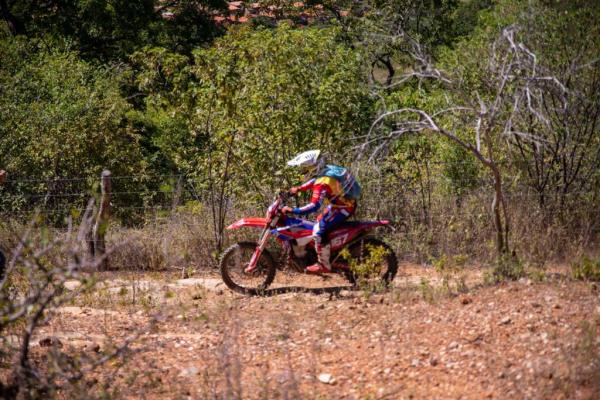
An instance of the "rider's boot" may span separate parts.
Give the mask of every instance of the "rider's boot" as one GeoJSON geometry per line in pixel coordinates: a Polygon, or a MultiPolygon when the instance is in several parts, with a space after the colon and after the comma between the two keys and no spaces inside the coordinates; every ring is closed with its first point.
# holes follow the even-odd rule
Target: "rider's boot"
{"type": "Polygon", "coordinates": [[[324,245],[317,243],[315,247],[316,247],[317,255],[318,260],[317,263],[310,266],[305,269],[309,273],[317,273],[315,274],[323,273],[327,273],[331,272],[330,257],[330,244],[324,245]]]}

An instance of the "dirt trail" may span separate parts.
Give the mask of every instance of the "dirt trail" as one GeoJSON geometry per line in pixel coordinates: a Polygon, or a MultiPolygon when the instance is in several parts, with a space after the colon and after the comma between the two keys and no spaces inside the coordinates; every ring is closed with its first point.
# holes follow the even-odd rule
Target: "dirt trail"
{"type": "MultiPolygon", "coordinates": [[[[547,282],[524,280],[493,286],[481,286],[481,270],[469,269],[463,279],[469,292],[456,295],[448,292],[434,270],[411,266],[396,280],[394,289],[384,294],[373,294],[345,289],[336,294],[289,293],[265,298],[239,296],[222,287],[217,276],[204,276],[185,280],[159,275],[138,276],[134,282],[128,274],[115,276],[87,302],[63,309],[38,337],[55,336],[66,346],[101,352],[107,339],[118,342],[146,323],[155,312],[165,313],[157,328],[142,335],[136,346],[141,350],[117,376],[115,383],[123,385],[122,394],[134,398],[234,398],[241,393],[241,398],[319,398],[323,399],[408,398],[472,399],[491,398],[559,398],[592,399],[600,396],[600,301],[597,287],[586,283],[554,279],[547,282]]],[[[301,277],[296,284],[310,287],[325,283],[313,277],[301,277]]]]}

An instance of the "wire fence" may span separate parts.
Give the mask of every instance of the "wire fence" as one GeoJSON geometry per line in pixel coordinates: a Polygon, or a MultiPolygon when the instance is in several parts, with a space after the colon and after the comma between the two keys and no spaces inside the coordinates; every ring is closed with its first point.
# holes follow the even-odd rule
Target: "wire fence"
{"type": "MultiPolygon", "coordinates": [[[[169,218],[170,214],[190,202],[210,208],[214,202],[213,193],[203,180],[185,174],[135,175],[112,176],[111,206],[113,214],[123,221],[161,221],[169,218]]],[[[84,213],[89,198],[99,196],[101,178],[92,176],[83,177],[55,178],[51,179],[11,178],[0,189],[0,220],[15,219],[25,220],[36,214],[42,215],[59,227],[66,216],[84,213]]],[[[465,197],[465,193],[487,199],[493,197],[492,182],[488,179],[456,178],[450,179],[443,175],[427,176],[402,187],[397,183],[383,183],[379,186],[390,186],[384,191],[369,181],[366,185],[363,203],[372,209],[390,207],[399,201],[393,197],[404,196],[403,202],[428,208],[428,212],[434,212],[436,202],[456,203],[465,197]],[[460,193],[454,192],[452,188],[462,188],[460,193]]],[[[564,187],[546,188],[541,192],[530,186],[508,184],[504,193],[509,203],[516,206],[526,202],[551,201],[555,198],[572,201],[584,200],[593,204],[597,199],[598,190],[570,190],[565,192],[564,187]]],[[[225,209],[259,207],[259,204],[250,204],[246,198],[228,196],[224,205],[225,209]]],[[[265,188],[264,198],[272,197],[265,188]]],[[[460,207],[453,211],[460,214],[460,207]]]]}

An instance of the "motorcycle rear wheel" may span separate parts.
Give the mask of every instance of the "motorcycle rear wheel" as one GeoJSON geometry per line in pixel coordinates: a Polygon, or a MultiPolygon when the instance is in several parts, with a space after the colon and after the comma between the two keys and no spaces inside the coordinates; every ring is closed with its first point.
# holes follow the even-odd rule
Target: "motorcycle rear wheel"
{"type": "Polygon", "coordinates": [[[345,274],[347,279],[352,285],[373,288],[382,287],[386,289],[396,276],[398,269],[398,261],[396,256],[391,247],[379,239],[367,237],[359,240],[350,245],[348,249],[351,257],[348,261],[349,267],[345,274]]]}
{"type": "Polygon", "coordinates": [[[223,254],[220,261],[220,270],[223,281],[233,291],[243,294],[259,294],[263,291],[273,282],[276,272],[276,264],[273,258],[268,251],[264,249],[258,261],[256,269],[249,274],[244,271],[256,249],[258,243],[250,242],[238,242],[226,249],[223,254]]]}

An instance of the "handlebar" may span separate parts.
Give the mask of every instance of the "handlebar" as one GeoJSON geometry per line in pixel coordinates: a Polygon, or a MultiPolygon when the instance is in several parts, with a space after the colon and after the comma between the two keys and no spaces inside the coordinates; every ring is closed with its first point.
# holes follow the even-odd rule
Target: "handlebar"
{"type": "Polygon", "coordinates": [[[289,191],[280,191],[277,196],[275,200],[280,199],[282,203],[285,203],[288,199],[297,195],[297,193],[292,193],[289,191]]]}
{"type": "Polygon", "coordinates": [[[282,215],[286,215],[282,213],[281,214],[281,210],[286,203],[289,198],[293,197],[297,194],[289,191],[280,191],[275,198],[273,204],[269,208],[267,212],[267,216],[273,216],[277,213],[282,215]]]}
{"type": "Polygon", "coordinates": [[[286,191],[280,191],[277,196],[275,200],[279,199],[283,202],[284,202],[290,197],[290,193],[286,191]]]}

